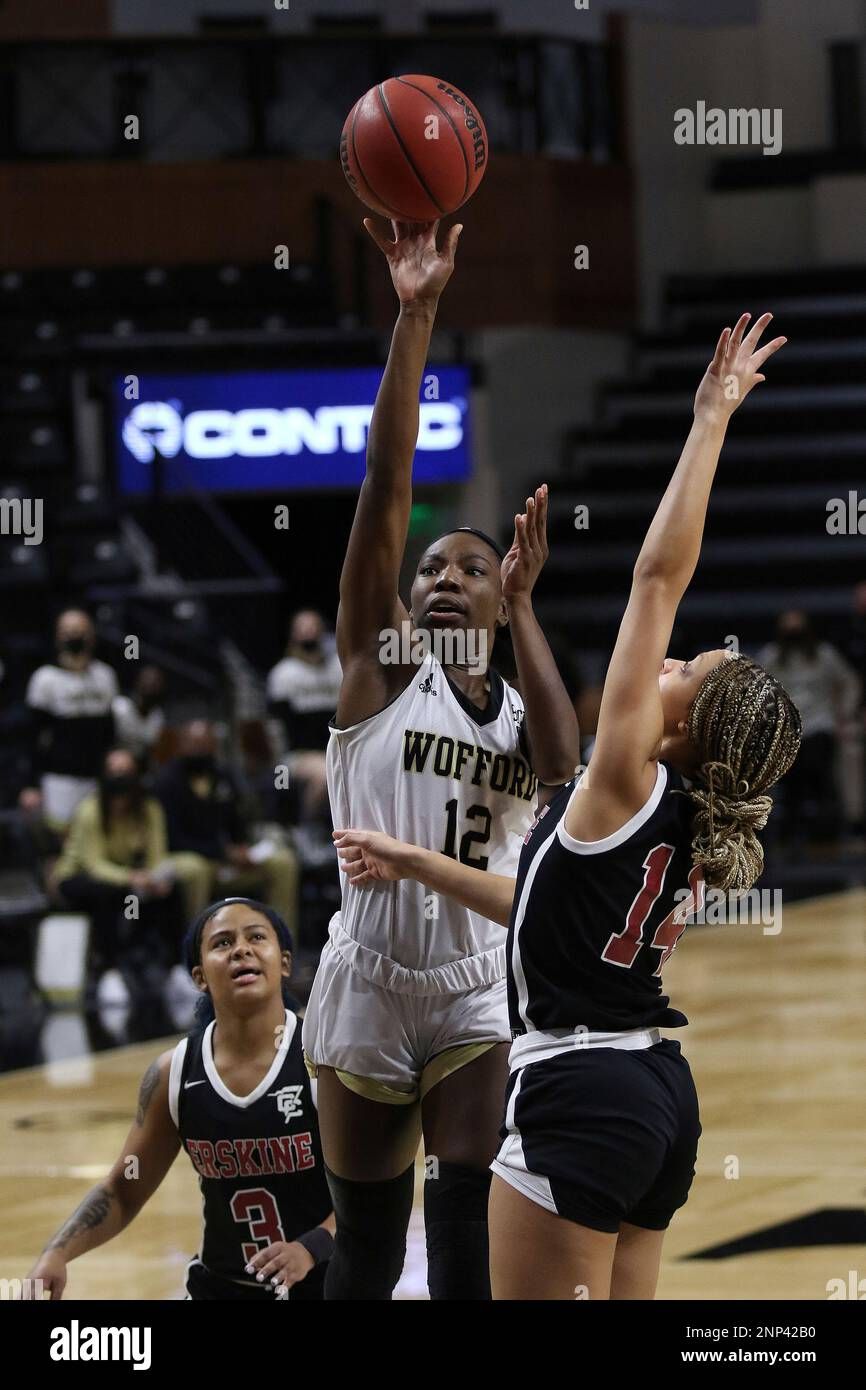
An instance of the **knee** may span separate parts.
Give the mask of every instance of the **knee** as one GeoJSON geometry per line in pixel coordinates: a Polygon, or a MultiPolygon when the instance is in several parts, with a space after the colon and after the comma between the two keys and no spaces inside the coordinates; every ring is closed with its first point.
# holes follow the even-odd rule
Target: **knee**
{"type": "Polygon", "coordinates": [[[425,1180],[424,1202],[428,1260],[428,1283],[431,1300],[490,1300],[489,1260],[487,1213],[491,1175],[489,1170],[441,1161],[425,1180]]]}
{"type": "Polygon", "coordinates": [[[414,1163],[400,1177],[378,1182],[357,1182],[339,1177],[326,1169],[336,1220],[336,1242],[326,1278],[326,1299],[389,1299],[402,1272],[406,1247],[406,1232],[412,1205],[414,1186],[414,1163]]]}
{"type": "Polygon", "coordinates": [[[486,1222],[491,1176],[489,1169],[454,1162],[429,1159],[424,1188],[425,1219],[429,1222],[457,1220],[486,1222]]]}

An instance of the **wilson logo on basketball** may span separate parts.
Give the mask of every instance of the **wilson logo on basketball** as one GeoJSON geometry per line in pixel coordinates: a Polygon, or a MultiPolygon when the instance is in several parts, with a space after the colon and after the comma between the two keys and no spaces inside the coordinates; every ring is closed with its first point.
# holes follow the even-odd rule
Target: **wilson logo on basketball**
{"type": "Polygon", "coordinates": [[[483,166],[486,160],[486,148],[483,128],[479,119],[472,107],[463,95],[452,87],[441,82],[436,86],[464,109],[464,122],[467,129],[472,134],[475,171],[483,166]]]}

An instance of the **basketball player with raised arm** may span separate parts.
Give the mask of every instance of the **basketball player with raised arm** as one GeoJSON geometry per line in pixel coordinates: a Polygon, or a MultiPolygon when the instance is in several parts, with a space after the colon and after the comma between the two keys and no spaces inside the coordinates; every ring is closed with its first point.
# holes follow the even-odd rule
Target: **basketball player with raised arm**
{"type": "MultiPolygon", "coordinates": [[[[429,544],[416,569],[408,611],[397,593],[407,536],[421,384],[440,292],[451,276],[460,226],[453,227],[437,251],[437,224],[395,224],[392,242],[367,221],[365,225],[387,260],[401,307],[370,427],[366,467],[341,578],[336,640],[344,678],[327,753],[328,788],[335,825],[367,824],[497,874],[515,874],[521,842],[534,814],[537,783],[565,784],[580,758],[575,713],[531,608],[531,590],[546,556],[546,488],[539,489],[516,520],[514,544],[505,558],[494,541],[472,527],[455,530],[429,544]],[[498,628],[511,627],[520,695],[490,667],[482,669],[446,651],[442,636],[479,638],[489,657],[498,628]],[[383,639],[402,632],[429,638],[421,663],[384,661],[383,639]]],[[[503,932],[483,915],[425,892],[423,884],[381,883],[369,893],[346,887],[319,965],[304,1021],[303,1042],[311,1073],[316,1075],[323,1149],[337,1222],[335,1250],[326,1277],[326,1299],[389,1299],[402,1270],[413,1192],[414,1160],[422,1133],[428,1161],[424,1205],[431,1298],[489,1299],[487,1201],[505,1083],[509,1040],[503,932]]]]}
{"type": "Polygon", "coordinates": [[[698,563],[710,491],[730,415],[764,377],[760,369],[786,339],[758,345],[772,315],[765,314],[746,335],[748,314],[723,332],[695,400],[693,429],[636,561],[631,591],[605,681],[594,750],[588,772],[553,795],[527,833],[515,883],[363,830],[334,830],[340,857],[357,889],[410,875],[507,926],[508,989],[513,1041],[505,1112],[490,1201],[491,1279],[496,1299],[650,1299],[655,1291],[665,1230],[691,1188],[700,1128],[694,1082],[678,1041],[660,1037],[659,1028],[681,1028],[688,1020],[662,993],[661,970],[709,888],[746,892],[761,874],[764,853],[757,837],[773,806],[767,792],[791,767],[800,745],[801,717],[783,687],[754,661],[715,648],[684,662],[666,656],[676,613],[698,563]]]}

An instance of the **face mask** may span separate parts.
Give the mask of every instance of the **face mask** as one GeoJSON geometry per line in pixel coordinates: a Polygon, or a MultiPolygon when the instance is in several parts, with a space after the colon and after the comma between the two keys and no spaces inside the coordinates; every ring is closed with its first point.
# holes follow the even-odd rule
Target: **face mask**
{"type": "Polygon", "coordinates": [[[313,653],[319,650],[320,644],[319,639],[306,639],[297,643],[298,646],[307,653],[313,653]]]}
{"type": "Polygon", "coordinates": [[[131,774],[103,777],[102,785],[107,795],[112,796],[126,796],[134,792],[137,786],[137,781],[131,774]]]}
{"type": "Polygon", "coordinates": [[[211,755],[189,755],[182,759],[183,766],[188,773],[195,776],[202,775],[213,772],[215,765],[215,758],[211,755]]]}
{"type": "Polygon", "coordinates": [[[63,639],[58,645],[59,652],[76,655],[84,653],[88,648],[87,638],[79,637],[63,639]]]}

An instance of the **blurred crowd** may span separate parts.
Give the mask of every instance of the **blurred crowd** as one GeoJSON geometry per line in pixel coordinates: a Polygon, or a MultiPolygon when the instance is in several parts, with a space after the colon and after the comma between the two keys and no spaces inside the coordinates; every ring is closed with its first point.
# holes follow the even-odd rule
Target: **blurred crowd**
{"type": "Polygon", "coordinates": [[[331,844],[325,766],[328,725],[336,709],[341,672],[332,637],[319,613],[306,609],[292,616],[286,654],[266,678],[268,717],[252,737],[249,724],[241,736],[206,715],[174,723],[170,717],[171,695],[162,669],[137,663],[128,690],[122,693],[115,668],[96,656],[100,638],[90,615],[76,607],[60,613],[55,625],[53,658],[31,673],[22,702],[0,702],[0,813],[13,833],[4,837],[5,857],[32,870],[54,908],[82,912],[90,919],[89,992],[98,1004],[127,1002],[131,992],[166,977],[181,987],[180,945],[187,922],[215,897],[236,894],[263,898],[281,912],[296,939],[303,874],[326,872],[336,888],[338,871],[331,844]]]}
{"type": "MultiPolygon", "coordinates": [[[[214,897],[233,894],[261,897],[276,907],[302,944],[317,952],[339,892],[326,785],[325,752],[342,676],[333,636],[318,611],[300,610],[290,620],[286,653],[263,680],[268,719],[241,731],[208,716],[172,720],[172,692],[162,669],[124,661],[132,676],[123,692],[115,668],[97,657],[100,636],[89,614],[72,607],[59,615],[53,635],[54,656],[31,673],[22,700],[4,699],[0,668],[0,824],[0,871],[28,869],[38,881],[51,908],[85,914],[89,920],[88,990],[95,1003],[123,1003],[150,978],[189,983],[180,965],[180,945],[186,923],[214,897]]],[[[847,835],[863,833],[863,750],[866,725],[866,589],[866,582],[856,587],[846,640],[837,647],[820,639],[808,614],[794,610],[779,615],[774,639],[754,655],[785,684],[802,713],[804,732],[800,757],[780,789],[779,834],[788,850],[841,844],[847,835]]],[[[581,720],[585,760],[590,753],[601,683],[585,684],[568,640],[554,633],[550,643],[581,720]]],[[[507,643],[497,663],[509,679],[507,643]]]]}

